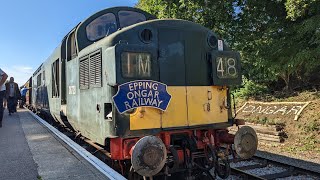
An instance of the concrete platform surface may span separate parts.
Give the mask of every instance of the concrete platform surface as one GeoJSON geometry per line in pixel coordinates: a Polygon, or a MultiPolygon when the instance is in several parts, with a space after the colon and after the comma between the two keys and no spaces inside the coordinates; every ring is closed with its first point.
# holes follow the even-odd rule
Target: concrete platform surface
{"type": "Polygon", "coordinates": [[[9,116],[7,110],[4,111],[3,126],[0,130],[0,179],[13,180],[35,180],[39,179],[46,180],[78,180],[82,179],[89,180],[96,180],[109,179],[69,147],[55,135],[44,126],[40,124],[31,116],[27,110],[19,109],[18,112],[9,116]]]}

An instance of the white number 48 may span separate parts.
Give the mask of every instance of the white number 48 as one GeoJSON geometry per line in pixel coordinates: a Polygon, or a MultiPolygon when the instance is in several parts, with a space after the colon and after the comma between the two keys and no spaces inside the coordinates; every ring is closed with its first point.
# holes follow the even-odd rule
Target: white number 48
{"type": "Polygon", "coordinates": [[[237,76],[237,70],[235,66],[236,66],[236,62],[235,59],[231,58],[226,58],[218,57],[217,60],[217,73],[219,77],[225,78],[229,77],[233,77],[237,76]]]}

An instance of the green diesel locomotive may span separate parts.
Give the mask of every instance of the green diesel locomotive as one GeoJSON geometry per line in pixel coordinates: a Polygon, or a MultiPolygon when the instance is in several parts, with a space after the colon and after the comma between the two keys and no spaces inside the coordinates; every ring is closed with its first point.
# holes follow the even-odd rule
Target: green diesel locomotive
{"type": "Polygon", "coordinates": [[[236,136],[229,134],[226,128],[237,123],[232,114],[232,107],[229,86],[241,83],[240,55],[232,50],[212,31],[198,24],[184,20],[172,19],[157,19],[152,15],[139,9],[128,7],[116,7],[103,10],[94,14],[76,26],[65,36],[60,44],[48,59],[44,61],[30,79],[28,83],[32,88],[29,99],[30,107],[39,111],[46,116],[50,116],[61,124],[70,128],[104,148],[109,154],[109,158],[122,174],[130,177],[134,174],[141,176],[150,177],[159,175],[166,176],[176,172],[181,172],[186,177],[195,177],[198,172],[212,178],[210,171],[214,166],[220,177],[227,177],[230,171],[227,153],[235,149],[240,157],[249,158],[254,154],[257,147],[257,139],[254,131],[248,129],[239,131],[236,136]],[[226,150],[220,148],[223,144],[227,146],[226,150]]]}

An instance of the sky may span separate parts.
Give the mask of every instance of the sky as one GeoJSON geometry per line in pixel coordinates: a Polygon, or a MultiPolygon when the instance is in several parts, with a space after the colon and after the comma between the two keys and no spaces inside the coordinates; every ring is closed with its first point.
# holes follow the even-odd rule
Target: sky
{"type": "Polygon", "coordinates": [[[121,6],[128,6],[133,7],[137,2],[137,0],[26,0],[10,0],[1,2],[0,21],[0,68],[7,73],[9,77],[14,77],[19,86],[25,83],[33,73],[50,55],[59,44],[64,36],[76,25],[90,16],[99,11],[110,7],[121,6]]]}

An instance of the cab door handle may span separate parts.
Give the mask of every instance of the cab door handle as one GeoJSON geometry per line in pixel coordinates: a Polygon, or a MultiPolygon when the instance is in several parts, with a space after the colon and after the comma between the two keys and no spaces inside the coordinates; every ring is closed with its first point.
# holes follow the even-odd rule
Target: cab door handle
{"type": "Polygon", "coordinates": [[[209,89],[207,92],[208,100],[212,100],[212,93],[209,89]]]}

